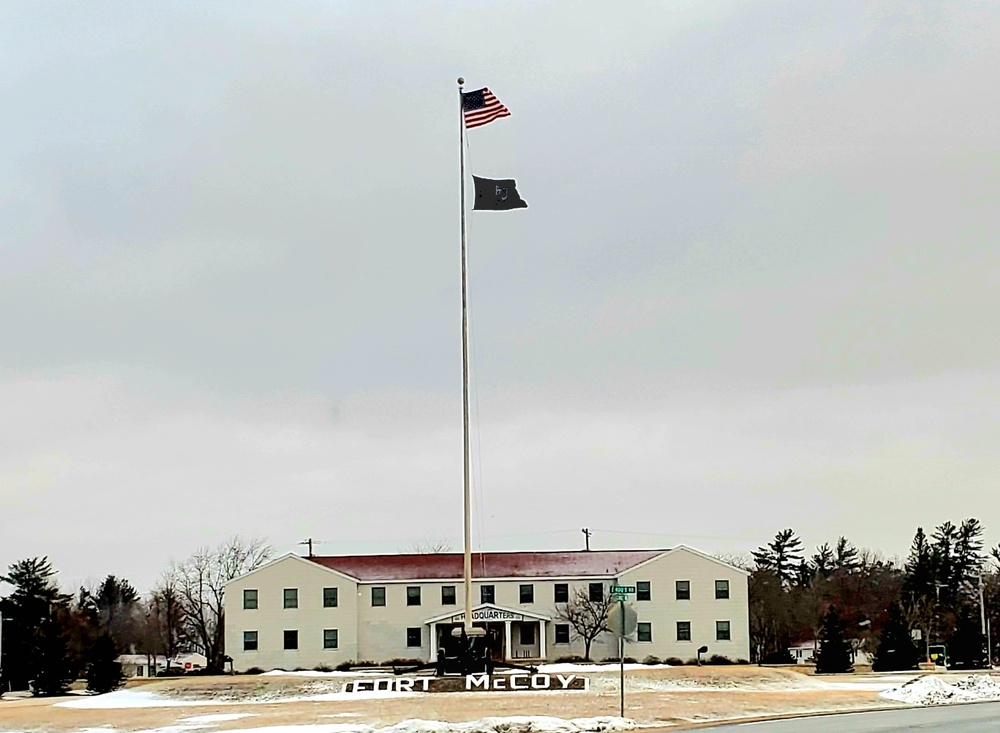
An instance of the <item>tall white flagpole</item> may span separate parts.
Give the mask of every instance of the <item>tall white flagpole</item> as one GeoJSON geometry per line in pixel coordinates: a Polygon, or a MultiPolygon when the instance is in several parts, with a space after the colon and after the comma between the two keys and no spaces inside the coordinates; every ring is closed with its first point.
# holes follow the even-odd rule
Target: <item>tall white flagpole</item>
{"type": "Polygon", "coordinates": [[[472,581],[470,486],[471,475],[470,462],[468,368],[467,280],[466,214],[465,193],[464,138],[465,125],[464,116],[463,78],[459,77],[459,104],[461,199],[461,267],[462,337],[463,447],[464,469],[463,498],[464,502],[464,629],[468,637],[472,635],[472,581]]]}

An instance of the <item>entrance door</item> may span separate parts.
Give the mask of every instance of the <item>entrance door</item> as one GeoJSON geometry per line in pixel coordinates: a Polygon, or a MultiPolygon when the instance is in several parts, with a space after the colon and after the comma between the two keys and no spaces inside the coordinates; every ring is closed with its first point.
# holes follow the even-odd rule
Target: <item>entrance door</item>
{"type": "Polygon", "coordinates": [[[504,661],[506,649],[504,648],[505,636],[503,623],[491,623],[487,625],[487,630],[490,646],[492,659],[500,661],[504,661]]]}

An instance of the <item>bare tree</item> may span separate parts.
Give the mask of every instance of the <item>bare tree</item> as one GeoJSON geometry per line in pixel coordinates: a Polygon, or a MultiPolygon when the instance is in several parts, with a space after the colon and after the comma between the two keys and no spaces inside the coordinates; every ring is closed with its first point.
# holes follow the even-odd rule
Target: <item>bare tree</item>
{"type": "Polygon", "coordinates": [[[187,560],[172,567],[171,574],[175,580],[180,606],[183,611],[185,629],[193,645],[205,654],[208,668],[220,672],[224,666],[224,632],[223,599],[224,587],[227,582],[264,564],[272,555],[272,548],[261,539],[245,539],[235,535],[221,544],[215,549],[201,548],[187,560]]]}
{"type": "Polygon", "coordinates": [[[556,608],[555,615],[557,619],[567,622],[570,626],[574,637],[583,640],[585,651],[584,658],[589,662],[592,643],[601,633],[610,632],[608,621],[609,610],[615,603],[613,596],[602,592],[599,600],[591,597],[589,588],[576,588],[572,597],[566,604],[556,608]]]}
{"type": "Polygon", "coordinates": [[[753,556],[747,552],[741,552],[732,551],[728,552],[718,552],[713,554],[712,557],[722,562],[732,566],[749,572],[753,570],[754,566],[753,556]]]}
{"type": "Polygon", "coordinates": [[[147,599],[142,645],[152,671],[153,667],[151,656],[163,655],[168,663],[187,647],[184,613],[181,603],[176,574],[167,572],[147,599]]]}
{"type": "Polygon", "coordinates": [[[422,540],[411,545],[410,552],[416,554],[438,554],[451,552],[453,548],[448,540],[422,540]]]}

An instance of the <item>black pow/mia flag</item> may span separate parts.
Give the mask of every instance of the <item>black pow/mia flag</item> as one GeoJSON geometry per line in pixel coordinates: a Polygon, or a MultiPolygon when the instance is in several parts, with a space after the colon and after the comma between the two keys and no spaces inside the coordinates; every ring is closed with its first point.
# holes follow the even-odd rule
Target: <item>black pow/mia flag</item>
{"type": "Polygon", "coordinates": [[[475,189],[475,195],[474,210],[490,210],[499,211],[523,208],[527,208],[527,204],[519,195],[516,189],[516,182],[512,179],[494,180],[473,176],[475,189]]]}

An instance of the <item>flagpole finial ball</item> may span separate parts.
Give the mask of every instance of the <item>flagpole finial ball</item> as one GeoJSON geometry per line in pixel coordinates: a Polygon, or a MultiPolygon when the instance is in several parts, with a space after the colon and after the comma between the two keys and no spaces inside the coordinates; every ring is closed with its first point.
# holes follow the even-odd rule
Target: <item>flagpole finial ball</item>
{"type": "Polygon", "coordinates": [[[460,85],[462,85],[466,82],[465,81],[463,77],[459,77],[456,82],[460,85]]]}

